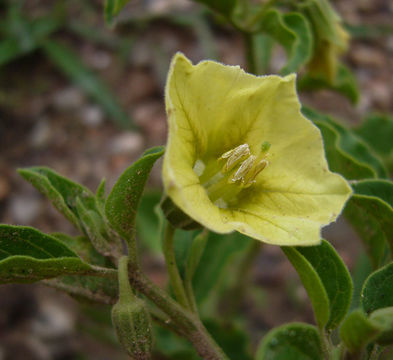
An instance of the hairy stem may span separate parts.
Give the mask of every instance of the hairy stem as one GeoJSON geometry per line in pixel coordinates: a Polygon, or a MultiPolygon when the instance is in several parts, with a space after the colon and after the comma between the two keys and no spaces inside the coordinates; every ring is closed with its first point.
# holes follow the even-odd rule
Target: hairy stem
{"type": "Polygon", "coordinates": [[[228,360],[228,358],[219,346],[215,342],[199,320],[199,318],[181,306],[169,296],[166,292],[156,285],[148,278],[141,273],[140,270],[130,267],[129,270],[130,282],[133,287],[152,301],[159,308],[168,315],[171,320],[178,328],[180,333],[191,342],[201,357],[206,360],[228,360]]]}

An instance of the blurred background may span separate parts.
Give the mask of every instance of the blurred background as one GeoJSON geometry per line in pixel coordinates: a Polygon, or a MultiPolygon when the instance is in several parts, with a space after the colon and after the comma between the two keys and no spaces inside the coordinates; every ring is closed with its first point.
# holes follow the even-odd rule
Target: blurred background
{"type": "MultiPolygon", "coordinates": [[[[0,0],[0,223],[6,223],[33,226],[47,233],[59,231],[75,235],[75,230],[36,190],[16,173],[16,168],[42,164],[94,190],[105,176],[109,190],[119,175],[150,146],[166,144],[166,120],[163,93],[169,62],[175,52],[182,50],[194,63],[207,58],[244,67],[245,62],[242,38],[205,7],[190,0],[132,0],[121,13],[115,29],[105,25],[102,0],[75,1],[47,0],[0,0]]],[[[42,285],[9,285],[0,287],[0,360],[39,359],[126,359],[118,346],[110,325],[109,309],[103,306],[81,305],[69,297],[42,285]]],[[[326,90],[300,94],[302,102],[323,112],[335,115],[351,124],[357,124],[364,116],[373,112],[393,113],[393,4],[386,0],[342,0],[334,2],[352,36],[351,47],[343,60],[356,76],[362,97],[355,107],[344,97],[326,90]]],[[[288,321],[314,321],[307,296],[296,275],[278,247],[264,246],[264,250],[254,259],[250,282],[258,286],[240,302],[241,322],[250,332],[250,339],[238,338],[234,324],[227,324],[222,328],[227,340],[240,348],[252,347],[269,328],[288,321]]],[[[325,230],[325,237],[332,241],[348,266],[355,272],[357,241],[355,234],[341,221],[325,230]],[[335,241],[337,237],[346,239],[345,243],[335,241]]],[[[164,287],[166,281],[163,260],[154,241],[149,243],[149,233],[141,236],[144,267],[155,281],[164,287]]],[[[187,345],[165,332],[157,336],[157,349],[154,359],[192,359],[187,345]]],[[[152,189],[145,200],[146,217],[139,219],[139,226],[146,229],[152,221],[152,204],[159,199],[160,182],[160,163],[154,169],[149,184],[152,189]]],[[[285,62],[285,51],[276,46],[268,73],[277,73],[285,62]]],[[[236,253],[227,262],[236,262],[236,253]]],[[[238,359],[246,359],[240,349],[238,359]]]]}

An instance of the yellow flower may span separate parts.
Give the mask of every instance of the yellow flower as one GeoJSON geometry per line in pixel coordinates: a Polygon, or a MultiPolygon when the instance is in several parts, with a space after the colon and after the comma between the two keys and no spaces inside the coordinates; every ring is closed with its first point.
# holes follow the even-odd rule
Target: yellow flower
{"type": "Polygon", "coordinates": [[[166,192],[176,205],[192,218],[210,230],[220,233],[228,233],[235,230],[266,243],[281,245],[312,245],[320,242],[320,227],[336,220],[351,192],[350,187],[341,176],[330,172],[326,163],[321,135],[318,129],[301,114],[295,87],[295,75],[258,77],[246,73],[237,66],[227,66],[211,61],[204,61],[194,66],[183,54],[177,53],[172,61],[166,85],[166,108],[168,117],[169,133],[163,168],[163,179],[166,192]]]}

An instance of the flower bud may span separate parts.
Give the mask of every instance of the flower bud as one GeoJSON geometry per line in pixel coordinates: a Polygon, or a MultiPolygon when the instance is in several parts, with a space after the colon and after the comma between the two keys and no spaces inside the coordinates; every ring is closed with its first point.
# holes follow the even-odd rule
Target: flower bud
{"type": "Polygon", "coordinates": [[[125,256],[119,260],[118,279],[119,277],[119,299],[112,309],[112,322],[119,341],[124,349],[133,360],[147,360],[151,358],[151,353],[153,341],[153,335],[151,322],[151,318],[146,305],[144,301],[134,295],[130,286],[128,278],[128,258],[125,256]]]}

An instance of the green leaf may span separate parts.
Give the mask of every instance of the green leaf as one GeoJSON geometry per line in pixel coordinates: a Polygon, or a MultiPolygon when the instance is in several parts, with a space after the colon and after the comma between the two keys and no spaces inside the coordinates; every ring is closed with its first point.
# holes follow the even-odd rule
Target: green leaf
{"type": "Polygon", "coordinates": [[[363,180],[352,185],[354,193],[344,209],[344,214],[348,220],[356,230],[363,241],[364,245],[374,268],[378,268],[384,259],[386,246],[388,245],[393,255],[393,183],[386,180],[363,180]]]}
{"type": "Polygon", "coordinates": [[[90,210],[86,208],[80,198],[77,198],[77,208],[78,216],[81,221],[84,231],[88,236],[97,251],[106,256],[114,255],[114,257],[119,258],[122,254],[122,248],[120,240],[113,236],[111,243],[108,241],[109,237],[104,219],[100,215],[99,213],[94,210],[90,210]]]}
{"type": "Polygon", "coordinates": [[[52,170],[46,167],[29,167],[31,168],[19,169],[18,172],[23,178],[29,182],[39,191],[50,200],[56,209],[60,212],[76,227],[82,231],[82,226],[78,218],[77,207],[77,199],[79,198],[86,208],[92,210],[96,210],[96,203],[94,194],[88,189],[64,177],[52,170]]]}
{"type": "Polygon", "coordinates": [[[312,53],[312,35],[310,25],[304,16],[299,13],[288,13],[284,14],[276,9],[269,9],[260,21],[260,26],[259,30],[261,30],[269,35],[284,47],[287,54],[287,63],[281,70],[281,74],[288,74],[292,72],[297,72],[301,66],[305,64],[310,60],[312,53]]]}
{"type": "Polygon", "coordinates": [[[353,74],[348,68],[341,64],[340,64],[335,78],[332,84],[327,78],[319,76],[311,76],[310,74],[306,74],[298,80],[298,86],[301,91],[313,91],[321,89],[329,89],[338,93],[346,97],[354,104],[358,103],[359,97],[359,92],[358,85],[356,79],[353,74]]]}
{"type": "Polygon", "coordinates": [[[330,307],[328,294],[317,272],[302,254],[294,247],[282,247],[283,251],[296,270],[309,296],[313,308],[316,321],[319,327],[322,328],[326,325],[329,320],[330,314],[330,307]]]}
{"type": "Polygon", "coordinates": [[[354,129],[357,135],[361,137],[383,160],[388,169],[393,173],[393,117],[386,115],[378,115],[376,114],[368,116],[360,126],[354,129]]]}
{"type": "Polygon", "coordinates": [[[198,303],[202,303],[208,296],[214,287],[218,285],[219,281],[225,276],[227,267],[236,254],[248,248],[251,241],[255,241],[239,233],[235,232],[234,233],[222,235],[223,234],[209,233],[205,250],[201,258],[193,278],[193,286],[196,299],[198,303]]]}
{"type": "Polygon", "coordinates": [[[202,231],[201,233],[194,237],[188,256],[186,263],[186,267],[185,274],[186,278],[191,280],[192,279],[199,264],[203,254],[206,247],[208,236],[208,231],[202,231]]]}
{"type": "Polygon", "coordinates": [[[320,337],[315,327],[304,323],[290,323],[275,328],[266,335],[258,347],[255,360],[318,360],[323,359],[323,355],[320,337]]]}
{"type": "Polygon", "coordinates": [[[373,323],[378,324],[379,327],[382,328],[382,332],[381,332],[376,340],[377,344],[385,346],[393,343],[393,307],[388,307],[386,308],[379,309],[370,314],[370,319],[373,323]]]}
{"type": "Polygon", "coordinates": [[[109,304],[113,304],[117,301],[118,295],[118,290],[117,281],[113,281],[113,279],[104,278],[89,276],[82,276],[70,275],[68,276],[60,276],[55,279],[44,280],[44,283],[49,286],[53,287],[66,293],[79,301],[88,302],[109,304]]]}
{"type": "Polygon", "coordinates": [[[106,216],[112,226],[124,239],[128,241],[133,238],[135,231],[135,220],[138,206],[147,180],[151,170],[156,160],[162,156],[164,152],[164,147],[160,146],[147,150],[139,159],[123,172],[117,181],[107,199],[105,207],[106,216]]]}
{"type": "Polygon", "coordinates": [[[104,11],[105,17],[107,24],[112,25],[114,20],[114,17],[119,14],[119,13],[123,8],[130,0],[106,0],[105,3],[105,7],[104,11]]]}
{"type": "Polygon", "coordinates": [[[361,351],[364,347],[375,339],[381,331],[381,327],[369,320],[362,310],[358,309],[349,314],[344,321],[340,329],[340,338],[351,353],[357,352],[361,351]]]}
{"type": "Polygon", "coordinates": [[[364,284],[361,296],[361,303],[364,311],[368,314],[378,309],[389,307],[393,307],[393,288],[392,284],[393,274],[393,263],[392,263],[385,266],[379,270],[372,273],[367,279],[364,284]]]}
{"type": "Polygon", "coordinates": [[[325,144],[325,149],[329,164],[329,168],[333,171],[338,172],[348,179],[357,179],[381,177],[386,177],[387,173],[384,165],[379,158],[373,155],[365,142],[349,129],[336,121],[332,117],[320,113],[308,107],[303,107],[302,112],[305,116],[312,120],[321,130],[325,144]]]}
{"type": "Polygon", "coordinates": [[[107,225],[97,198],[89,189],[58,174],[54,171],[45,167],[33,167],[19,170],[20,174],[50,200],[57,210],[61,212],[76,228],[88,235],[94,246],[99,252],[106,256],[112,255],[117,256],[121,251],[121,242],[117,235],[112,232],[107,225]]]}
{"type": "Polygon", "coordinates": [[[30,227],[6,225],[0,225],[0,283],[32,282],[61,275],[74,274],[94,274],[94,269],[89,265],[81,260],[76,254],[54,237],[43,233],[35,229],[30,227]]]}
{"type": "Polygon", "coordinates": [[[297,271],[310,297],[314,310],[317,322],[320,327],[324,326],[328,330],[335,329],[345,316],[351,303],[353,286],[350,275],[345,265],[333,247],[323,239],[321,245],[310,247],[298,247],[294,248],[286,247],[281,247],[297,271]]]}
{"type": "Polygon", "coordinates": [[[81,258],[87,263],[104,267],[110,265],[108,263],[108,259],[101,255],[92,245],[91,241],[85,236],[77,236],[73,237],[63,233],[52,233],[51,235],[61,242],[66,246],[77,254],[81,258]]]}
{"type": "Polygon", "coordinates": [[[71,48],[54,41],[47,40],[43,45],[43,49],[55,65],[67,76],[97,102],[100,104],[110,118],[114,120],[118,125],[124,128],[135,128],[126,112],[121,108],[113,94],[98,76],[85,66],[71,48]]]}
{"type": "Polygon", "coordinates": [[[214,10],[228,17],[231,15],[235,7],[237,0],[194,0],[197,2],[204,4],[214,10]]]}

